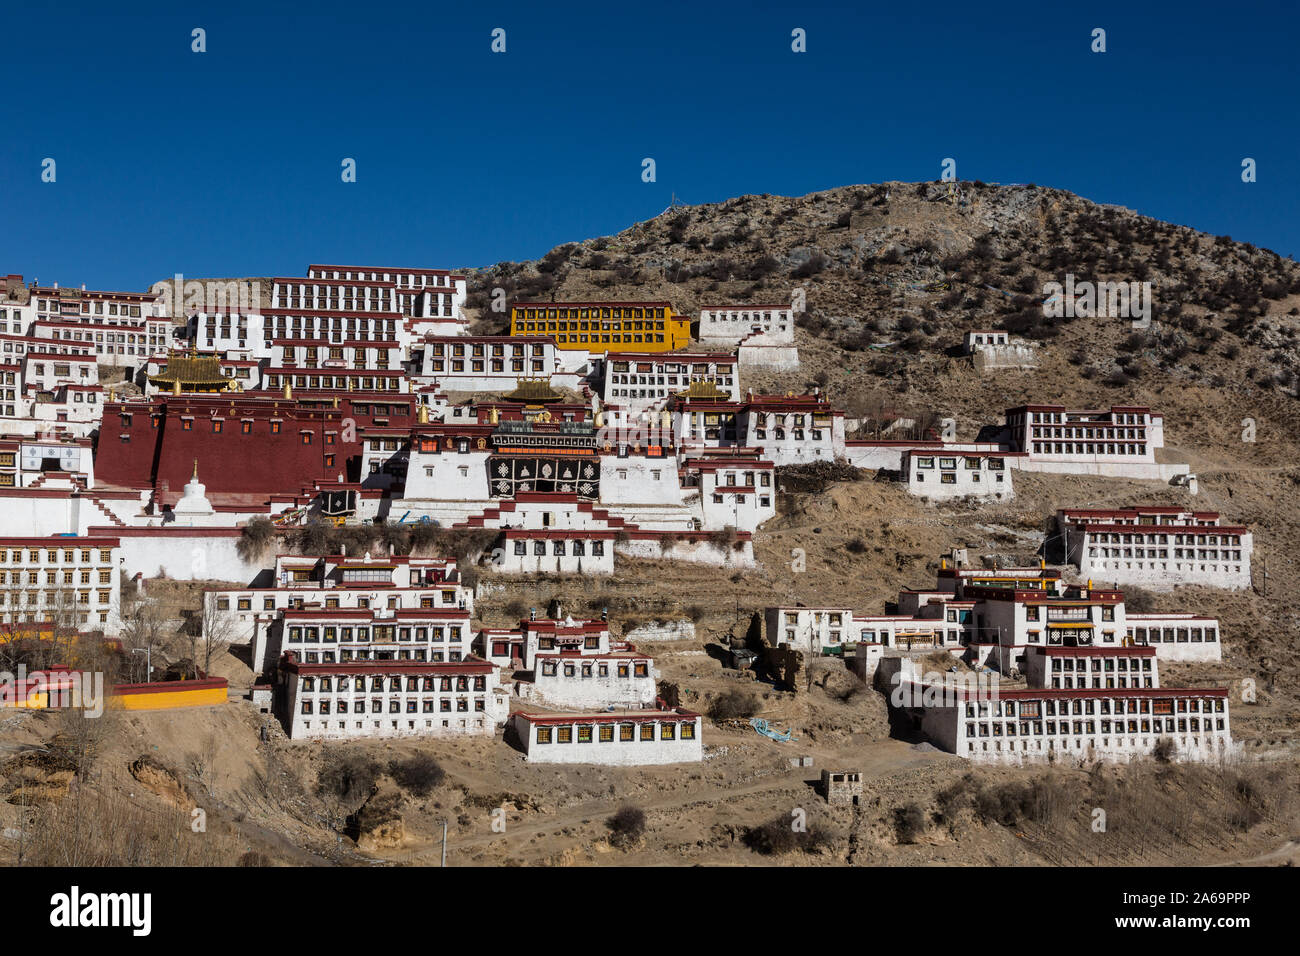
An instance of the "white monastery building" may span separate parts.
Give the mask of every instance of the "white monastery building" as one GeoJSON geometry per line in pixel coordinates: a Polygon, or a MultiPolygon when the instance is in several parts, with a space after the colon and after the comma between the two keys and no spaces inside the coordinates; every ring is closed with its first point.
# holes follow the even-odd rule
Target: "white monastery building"
{"type": "Polygon", "coordinates": [[[1118,509],[1060,509],[1056,515],[1056,525],[1066,544],[1066,559],[1078,567],[1081,575],[1130,584],[1168,588],[1180,584],[1194,584],[1235,589],[1250,588],[1253,536],[1247,527],[1223,524],[1218,512],[1198,512],[1176,507],[1141,506],[1118,509]]]}
{"type": "Polygon", "coordinates": [[[520,711],[510,715],[510,731],[529,762],[598,764],[622,766],[700,762],[703,758],[700,714],[678,708],[671,710],[635,710],[587,713],[520,711]]]}

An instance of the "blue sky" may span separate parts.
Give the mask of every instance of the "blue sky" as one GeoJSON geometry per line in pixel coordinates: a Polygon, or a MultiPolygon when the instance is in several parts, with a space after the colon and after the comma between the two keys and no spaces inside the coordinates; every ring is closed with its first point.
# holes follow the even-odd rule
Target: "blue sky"
{"type": "Polygon", "coordinates": [[[102,6],[65,3],[30,4],[6,10],[0,77],[9,104],[0,155],[6,229],[0,235],[0,271],[93,288],[135,289],[180,271],[188,276],[302,274],[311,261],[456,268],[539,256],[558,243],[614,232],[663,210],[673,193],[692,204],[748,193],[801,194],[855,182],[936,179],[945,156],[956,159],[958,178],[1045,184],[1292,255],[1300,255],[1300,109],[1297,105],[1299,11],[1284,2],[1090,3],[657,3],[282,3],[190,2],[102,6]],[[1242,158],[1256,159],[1258,182],[1241,182],[1242,158]],[[491,30],[506,29],[506,54],[491,53],[491,30]],[[1095,27],[1106,29],[1107,53],[1089,51],[1095,27]],[[190,51],[194,27],[206,29],[207,53],[190,51]],[[807,53],[790,51],[794,28],[807,31],[807,53]],[[344,157],[357,160],[357,182],[340,180],[344,157]],[[44,158],[56,160],[56,182],[40,181],[44,158]],[[656,183],[640,179],[645,157],[656,160],[656,183]]]}

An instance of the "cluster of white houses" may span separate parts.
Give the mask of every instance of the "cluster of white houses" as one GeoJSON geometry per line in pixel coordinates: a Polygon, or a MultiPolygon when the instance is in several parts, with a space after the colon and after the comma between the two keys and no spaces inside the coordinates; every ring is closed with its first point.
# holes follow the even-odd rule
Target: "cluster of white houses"
{"type": "Polygon", "coordinates": [[[772,607],[765,614],[766,638],[772,646],[788,645],[809,654],[844,653],[862,679],[874,680],[893,706],[914,717],[916,730],[947,750],[972,759],[1013,763],[1041,760],[1122,760],[1151,753],[1167,738],[1181,759],[1219,759],[1231,751],[1226,690],[1218,688],[1163,689],[1159,683],[1157,661],[1219,661],[1222,653],[1219,621],[1190,614],[1128,614],[1119,589],[1065,584],[1058,571],[1046,567],[986,569],[948,567],[945,560],[934,589],[901,591],[894,615],[859,615],[847,608],[772,607]],[[923,673],[921,657],[942,649],[970,668],[964,678],[951,672],[923,673]]]}
{"type": "Polygon", "coordinates": [[[509,721],[508,736],[532,761],[626,764],[670,763],[702,759],[700,715],[659,707],[653,659],[626,642],[612,641],[607,620],[527,619],[515,629],[473,629],[473,590],[464,586],[454,560],[406,556],[372,557],[281,555],[246,588],[206,591],[203,621],[225,640],[248,643],[255,673],[270,686],[271,707],[293,740],[465,735],[492,736],[509,721]],[[611,744],[590,749],[557,746],[569,742],[611,744]],[[622,727],[636,728],[630,738],[622,727]]]}
{"type": "Polygon", "coordinates": [[[979,666],[991,665],[1004,674],[1025,671],[1027,653],[1035,647],[1149,647],[1164,660],[1213,662],[1223,658],[1218,620],[1185,613],[1139,614],[1126,612],[1123,592],[1116,587],[1065,584],[1059,571],[1049,567],[984,569],[948,567],[945,559],[933,589],[902,589],[893,615],[861,615],[848,608],[771,607],[765,611],[765,633],[771,646],[789,645],[810,654],[840,653],[845,648],[868,646],[906,651],[948,649],[979,666]]]}

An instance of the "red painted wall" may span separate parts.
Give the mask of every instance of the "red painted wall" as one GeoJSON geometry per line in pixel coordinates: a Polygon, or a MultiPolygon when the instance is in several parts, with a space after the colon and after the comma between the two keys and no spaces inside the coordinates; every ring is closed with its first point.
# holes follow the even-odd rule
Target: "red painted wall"
{"type": "Polygon", "coordinates": [[[171,503],[193,475],[195,458],[208,494],[256,494],[295,493],[312,481],[350,480],[359,470],[361,450],[360,431],[375,422],[374,405],[378,403],[389,410],[383,417],[390,426],[415,425],[414,398],[389,394],[341,393],[337,409],[329,401],[217,396],[169,396],[147,403],[108,403],[97,447],[95,465],[97,481],[113,485],[167,489],[164,500],[171,503]],[[272,431],[272,419],[280,419],[279,432],[272,431]],[[251,419],[250,432],[245,434],[243,419],[251,419]],[[365,406],[365,414],[358,414],[355,405],[365,406]],[[220,421],[220,432],[214,429],[214,420],[220,421]],[[333,465],[325,464],[331,454],[333,465]]]}

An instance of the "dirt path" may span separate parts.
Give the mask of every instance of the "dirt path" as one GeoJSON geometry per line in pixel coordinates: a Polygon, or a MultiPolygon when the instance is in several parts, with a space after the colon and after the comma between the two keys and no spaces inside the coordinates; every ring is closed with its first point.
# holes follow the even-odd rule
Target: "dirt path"
{"type": "MultiPolygon", "coordinates": [[[[820,780],[820,770],[811,773],[777,772],[762,780],[739,786],[713,785],[638,801],[638,806],[645,811],[662,811],[700,806],[715,807],[759,793],[796,790],[820,801],[811,785],[820,780]]],[[[507,851],[519,848],[519,841],[544,833],[582,825],[609,814],[613,808],[609,800],[586,800],[529,823],[511,825],[505,833],[487,833],[448,842],[448,857],[453,859],[464,850],[496,844],[507,851]]],[[[846,763],[859,767],[866,776],[880,776],[944,759],[945,755],[934,751],[914,751],[909,745],[895,741],[887,741],[864,748],[842,749],[807,748],[789,751],[789,756],[811,752],[817,767],[846,763]]],[[[415,865],[437,864],[441,851],[440,841],[435,840],[431,845],[409,849],[392,858],[415,865]]],[[[458,782],[468,784],[476,775],[457,772],[458,782]]],[[[485,776],[475,782],[485,785],[500,781],[485,776]]]]}
{"type": "Polygon", "coordinates": [[[1277,863],[1282,863],[1293,866],[1300,855],[1300,843],[1295,839],[1291,839],[1273,851],[1249,858],[1228,861],[1213,865],[1220,867],[1245,866],[1254,866],[1277,863]]]}

